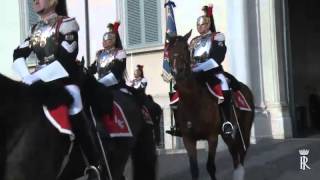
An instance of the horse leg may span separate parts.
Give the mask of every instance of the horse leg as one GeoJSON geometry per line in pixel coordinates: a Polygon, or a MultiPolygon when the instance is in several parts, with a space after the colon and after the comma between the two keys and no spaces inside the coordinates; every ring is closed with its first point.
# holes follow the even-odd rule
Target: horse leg
{"type": "Polygon", "coordinates": [[[130,150],[132,146],[133,142],[133,138],[110,138],[112,139],[104,140],[103,142],[106,153],[107,158],[110,168],[111,173],[113,180],[123,180],[125,179],[123,174],[125,167],[126,164],[129,158],[130,150]]]}
{"type": "Polygon", "coordinates": [[[156,178],[156,164],[157,158],[156,153],[155,144],[153,136],[153,127],[149,125],[146,125],[143,130],[139,135],[132,152],[133,172],[134,180],[140,180],[144,179],[151,180],[155,180],[156,178]]]}
{"type": "Polygon", "coordinates": [[[233,175],[233,180],[243,180],[245,171],[243,165],[243,161],[241,164],[241,154],[244,154],[241,152],[244,152],[241,139],[238,131],[236,138],[236,140],[232,139],[232,137],[228,136],[222,136],[223,139],[226,144],[227,144],[228,148],[229,151],[232,157],[233,161],[234,170],[233,175]]]}
{"type": "Polygon", "coordinates": [[[187,137],[183,137],[183,139],[184,145],[187,151],[189,159],[191,175],[192,175],[192,180],[198,180],[199,176],[199,172],[197,158],[196,140],[187,137]]]}
{"type": "Polygon", "coordinates": [[[215,161],[216,150],[218,141],[218,138],[216,137],[212,138],[209,138],[208,141],[208,159],[207,163],[206,167],[207,165],[207,170],[212,180],[216,180],[215,173],[216,172],[215,161]]]}

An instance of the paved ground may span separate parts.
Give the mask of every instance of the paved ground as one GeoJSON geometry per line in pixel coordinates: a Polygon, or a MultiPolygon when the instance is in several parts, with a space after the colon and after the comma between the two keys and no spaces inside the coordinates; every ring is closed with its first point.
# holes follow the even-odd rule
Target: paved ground
{"type": "MultiPolygon", "coordinates": [[[[320,136],[313,136],[315,137],[304,139],[297,139],[275,140],[267,139],[261,140],[256,144],[251,145],[248,151],[245,167],[246,172],[245,176],[245,180],[320,180],[320,136]],[[309,160],[307,164],[311,169],[309,170],[300,170],[300,157],[299,150],[302,149],[309,149],[310,151],[308,157],[309,160]]],[[[189,171],[187,155],[184,153],[179,153],[177,154],[161,154],[159,157],[159,180],[179,180],[181,179],[186,180],[191,179],[189,171]]],[[[217,180],[232,180],[232,161],[228,151],[222,151],[217,153],[216,161],[217,171],[217,180]]],[[[205,168],[207,153],[205,150],[199,150],[198,154],[199,156],[200,180],[210,180],[205,168]]]]}

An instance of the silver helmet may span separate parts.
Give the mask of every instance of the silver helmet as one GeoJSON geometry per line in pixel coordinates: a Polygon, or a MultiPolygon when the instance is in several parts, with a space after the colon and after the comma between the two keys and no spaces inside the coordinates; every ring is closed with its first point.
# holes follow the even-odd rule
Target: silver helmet
{"type": "Polygon", "coordinates": [[[109,40],[111,40],[114,45],[116,41],[116,33],[114,27],[115,26],[111,23],[109,23],[107,27],[107,31],[104,33],[103,38],[104,41],[109,40]]]}
{"type": "Polygon", "coordinates": [[[199,17],[198,16],[197,22],[197,26],[205,24],[210,24],[211,22],[209,17],[204,15],[199,17]]]}

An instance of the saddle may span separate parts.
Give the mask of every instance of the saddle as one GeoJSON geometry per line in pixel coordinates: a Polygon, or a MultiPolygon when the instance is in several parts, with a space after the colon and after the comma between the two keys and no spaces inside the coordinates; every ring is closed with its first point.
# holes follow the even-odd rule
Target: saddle
{"type": "MultiPolygon", "coordinates": [[[[233,100],[232,102],[235,106],[241,110],[247,111],[251,111],[251,109],[245,98],[246,97],[242,94],[241,89],[242,83],[235,78],[234,76],[227,72],[223,72],[227,80],[227,82],[229,86],[232,91],[233,100]]],[[[213,73],[211,72],[201,72],[196,74],[196,78],[200,85],[204,87],[206,83],[213,84],[220,84],[220,79],[216,78],[212,78],[212,76],[209,76],[205,73],[213,73]],[[210,79],[207,78],[210,77],[210,79]]]]}
{"type": "Polygon", "coordinates": [[[45,105],[48,109],[52,109],[57,107],[63,104],[63,105],[70,106],[73,101],[72,97],[64,87],[63,83],[56,81],[48,82],[38,81],[29,86],[29,88],[31,97],[35,99],[41,104],[45,105]]]}

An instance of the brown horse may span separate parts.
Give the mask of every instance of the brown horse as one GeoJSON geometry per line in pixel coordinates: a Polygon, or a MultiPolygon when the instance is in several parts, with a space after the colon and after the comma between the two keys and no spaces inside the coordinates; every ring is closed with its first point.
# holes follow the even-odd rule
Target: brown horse
{"type": "Polygon", "coordinates": [[[179,124],[181,131],[184,144],[188,154],[192,179],[197,180],[199,177],[199,172],[198,168],[196,142],[199,140],[208,140],[208,153],[207,170],[209,173],[212,180],[216,180],[215,173],[215,157],[218,140],[218,135],[220,134],[227,145],[233,159],[234,171],[234,179],[243,179],[244,175],[244,170],[243,166],[247,148],[249,147],[250,141],[250,132],[254,117],[254,107],[253,96],[250,90],[246,85],[239,83],[239,89],[246,99],[252,111],[243,111],[237,108],[233,107],[233,117],[231,120],[236,127],[233,136],[226,136],[221,133],[221,122],[222,114],[219,107],[217,99],[210,94],[204,85],[204,82],[199,82],[199,75],[191,72],[191,60],[187,42],[191,34],[191,31],[184,36],[168,37],[169,44],[168,48],[170,63],[176,83],[176,87],[179,92],[180,99],[177,110],[175,112],[175,121],[179,124]]]}

